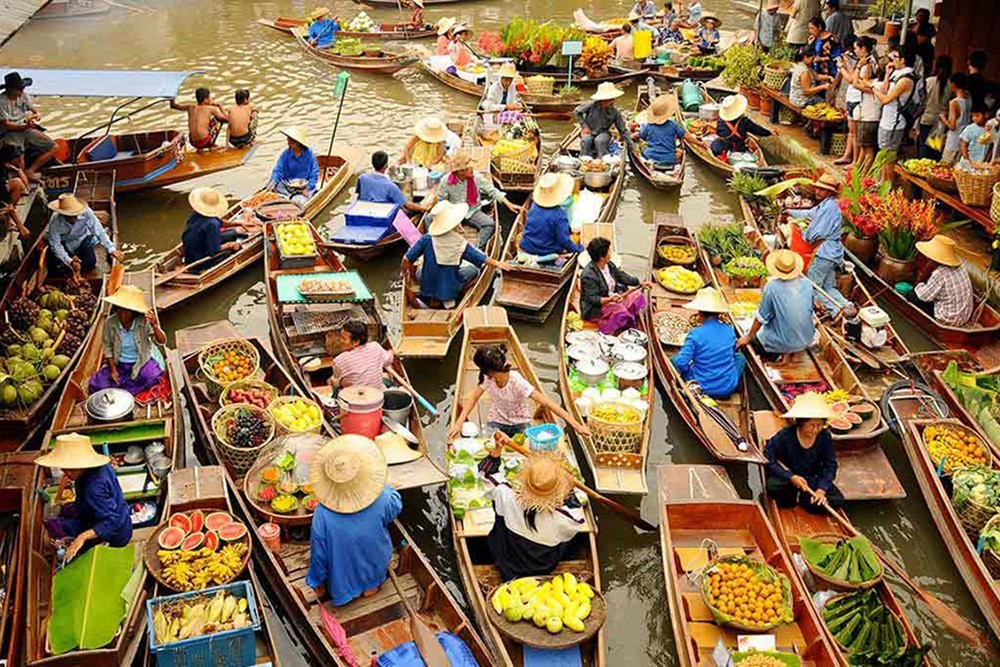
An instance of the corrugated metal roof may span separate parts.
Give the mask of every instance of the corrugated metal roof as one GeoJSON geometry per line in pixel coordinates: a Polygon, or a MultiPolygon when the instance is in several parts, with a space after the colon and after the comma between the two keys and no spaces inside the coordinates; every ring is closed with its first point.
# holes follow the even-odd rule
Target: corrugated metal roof
{"type": "Polygon", "coordinates": [[[2,44],[50,0],[0,0],[0,44],[2,44]]]}

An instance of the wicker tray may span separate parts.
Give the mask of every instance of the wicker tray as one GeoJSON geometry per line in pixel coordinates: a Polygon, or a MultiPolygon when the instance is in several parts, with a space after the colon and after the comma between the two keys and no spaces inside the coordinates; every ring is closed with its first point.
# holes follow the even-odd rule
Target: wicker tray
{"type": "Polygon", "coordinates": [[[667,265],[674,265],[689,266],[694,265],[697,261],[697,252],[691,239],[679,236],[668,236],[661,239],[657,242],[656,257],[657,261],[665,263],[667,265]],[[684,246],[692,249],[692,255],[690,260],[682,262],[667,259],[660,254],[660,246],[672,246],[684,246]]]}
{"type": "Polygon", "coordinates": [[[708,577],[719,563],[727,562],[753,564],[755,566],[762,566],[775,578],[782,583],[782,602],[790,613],[794,614],[790,580],[787,576],[761,560],[743,556],[725,556],[716,559],[707,565],[701,572],[702,580],[698,587],[703,600],[710,611],[717,624],[757,633],[762,633],[794,620],[794,618],[781,618],[775,623],[768,625],[749,626],[732,620],[723,620],[721,616],[723,612],[716,609],[709,601],[709,596],[706,592],[708,577]]]}
{"type": "MultiPolygon", "coordinates": [[[[1000,554],[985,548],[982,552],[982,559],[987,569],[994,579],[1000,579],[1000,554]]],[[[982,530],[989,528],[1000,522],[1000,514],[995,514],[987,523],[982,530]]],[[[978,536],[976,541],[978,544],[978,536]]]]}
{"type": "MultiPolygon", "coordinates": [[[[164,520],[144,543],[143,552],[143,559],[147,569],[157,582],[169,591],[180,592],[175,590],[163,577],[163,568],[157,553],[160,549],[158,543],[159,536],[169,525],[169,515],[164,520]]],[[[234,521],[241,523],[248,529],[244,537],[231,543],[243,543],[246,547],[241,566],[226,583],[235,580],[245,572],[251,556],[252,542],[250,533],[251,528],[234,516],[234,521]]],[[[222,545],[220,542],[220,550],[222,545]]]]}
{"type": "Polygon", "coordinates": [[[246,403],[232,403],[219,408],[212,418],[211,425],[213,436],[219,446],[219,450],[228,465],[233,468],[237,475],[242,475],[254,464],[261,451],[272,441],[278,428],[276,421],[268,411],[246,403]],[[262,443],[253,447],[240,447],[230,444],[226,438],[220,434],[219,424],[239,409],[245,409],[262,415],[268,428],[268,434],[262,443]]]}
{"type": "MultiPolygon", "coordinates": [[[[539,628],[532,622],[523,622],[512,623],[502,614],[497,614],[491,607],[487,613],[491,622],[503,634],[518,643],[540,649],[559,650],[576,646],[589,640],[598,632],[605,622],[607,611],[607,604],[601,592],[595,590],[595,595],[591,600],[592,612],[584,622],[584,632],[576,632],[566,628],[558,634],[549,633],[545,628],[539,628]]],[[[493,594],[499,586],[495,586],[486,595],[487,600],[491,599],[493,594]]]]}
{"type": "Polygon", "coordinates": [[[874,411],[866,417],[864,417],[862,423],[847,431],[832,431],[833,438],[847,438],[854,439],[872,432],[878,429],[880,425],[882,415],[879,406],[873,402],[865,400],[861,402],[874,407],[874,411]]]}
{"type": "Polygon", "coordinates": [[[277,439],[268,449],[261,453],[256,462],[245,475],[243,483],[243,491],[253,511],[260,516],[274,523],[290,526],[302,526],[311,524],[313,512],[306,509],[301,504],[302,494],[296,494],[300,501],[299,505],[294,512],[283,514],[275,512],[270,506],[269,502],[257,500],[257,490],[261,483],[260,472],[266,466],[271,465],[275,457],[280,453],[279,449],[285,449],[285,443],[290,441],[299,442],[309,445],[320,447],[328,441],[328,436],[316,433],[309,434],[296,434],[277,439]]]}
{"type": "MultiPolygon", "coordinates": [[[[880,563],[881,571],[874,579],[864,582],[856,583],[832,577],[822,572],[812,563],[803,557],[802,558],[813,577],[827,585],[831,590],[840,591],[848,591],[867,590],[879,584],[884,578],[884,567],[880,563]]],[[[844,539],[844,535],[832,534],[817,534],[810,537],[810,539],[826,544],[833,544],[844,539]]]]}

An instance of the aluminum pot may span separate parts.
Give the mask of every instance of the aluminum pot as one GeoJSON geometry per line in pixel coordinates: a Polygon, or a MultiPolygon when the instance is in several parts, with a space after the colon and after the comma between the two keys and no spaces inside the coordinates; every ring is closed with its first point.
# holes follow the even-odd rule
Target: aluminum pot
{"type": "Polygon", "coordinates": [[[591,189],[598,189],[607,188],[611,183],[613,179],[613,173],[610,169],[606,171],[587,171],[583,172],[583,181],[586,186],[591,189]]]}
{"type": "Polygon", "coordinates": [[[86,412],[91,419],[98,422],[111,422],[118,421],[131,416],[135,401],[134,397],[128,391],[117,388],[108,388],[96,392],[87,399],[85,406],[86,412]]]}
{"type": "Polygon", "coordinates": [[[643,364],[628,362],[620,362],[613,367],[612,371],[617,380],[619,389],[622,390],[629,388],[641,389],[643,385],[646,375],[646,369],[643,364]]]}
{"type": "Polygon", "coordinates": [[[553,165],[555,169],[562,172],[566,172],[578,170],[580,165],[580,160],[569,155],[559,155],[553,159],[553,165]]]}
{"type": "Polygon", "coordinates": [[[413,398],[407,391],[400,389],[387,389],[384,391],[383,414],[397,424],[408,424],[413,402],[413,398]]]}
{"type": "Polygon", "coordinates": [[[712,121],[717,121],[719,116],[719,105],[714,103],[704,103],[699,106],[698,113],[698,117],[703,120],[712,121]]]}
{"type": "Polygon", "coordinates": [[[648,343],[648,337],[646,333],[638,329],[629,329],[619,334],[618,338],[621,342],[634,344],[645,347],[648,343]]]}
{"type": "Polygon", "coordinates": [[[577,361],[575,364],[580,380],[585,384],[589,386],[596,386],[603,381],[607,374],[609,369],[609,364],[602,359],[590,358],[586,358],[577,361]]]}
{"type": "Polygon", "coordinates": [[[612,348],[611,356],[615,361],[622,362],[643,363],[647,356],[647,350],[645,346],[627,342],[620,342],[612,348]]]}

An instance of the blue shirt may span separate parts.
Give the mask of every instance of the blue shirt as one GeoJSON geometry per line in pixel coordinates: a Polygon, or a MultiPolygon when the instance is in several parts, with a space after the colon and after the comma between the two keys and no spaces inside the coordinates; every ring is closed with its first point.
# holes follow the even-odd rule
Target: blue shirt
{"type": "Polygon", "coordinates": [[[796,352],[806,349],[811,345],[815,335],[815,328],[813,316],[813,285],[807,278],[800,277],[790,280],[772,279],[765,285],[756,318],[764,325],[757,335],[767,352],[781,354],[796,352]]]}
{"type": "Polygon", "coordinates": [[[196,212],[191,212],[182,235],[182,243],[184,251],[184,263],[189,265],[202,259],[216,254],[221,251],[221,219],[214,217],[204,216],[196,212]]]}
{"type": "Polygon", "coordinates": [[[85,471],[75,482],[76,499],[74,505],[77,511],[81,532],[92,528],[97,534],[100,541],[106,541],[113,547],[124,547],[132,538],[132,525],[129,506],[125,501],[122,489],[110,464],[85,471]]]}
{"type": "Polygon", "coordinates": [[[671,165],[676,164],[676,152],[677,140],[682,138],[686,130],[673,120],[667,120],[667,122],[658,125],[649,123],[642,126],[639,133],[640,139],[647,141],[648,145],[643,152],[644,157],[658,164],[671,165]]]}
{"type": "Polygon", "coordinates": [[[986,132],[985,127],[981,127],[975,123],[970,122],[960,133],[960,139],[968,143],[968,154],[971,161],[985,162],[989,144],[982,144],[978,143],[978,139],[986,132]]]}
{"type": "Polygon", "coordinates": [[[318,163],[311,149],[305,146],[303,152],[297,157],[289,147],[283,152],[276,163],[271,176],[270,183],[276,185],[280,183],[299,178],[306,179],[308,183],[307,189],[310,193],[315,190],[319,177],[319,168],[318,163]]]}
{"type": "Polygon", "coordinates": [[[799,441],[795,425],[793,424],[785,427],[767,441],[763,454],[767,460],[765,467],[768,474],[788,480],[795,474],[806,479],[811,489],[828,491],[833,483],[838,469],[838,464],[831,434],[828,429],[822,429],[811,448],[803,448],[799,441]],[[785,467],[779,465],[779,460],[785,467]]]}
{"type": "Polygon", "coordinates": [[[519,244],[520,250],[531,255],[542,256],[566,252],[583,253],[583,246],[573,242],[570,236],[570,230],[569,221],[566,210],[560,206],[549,208],[533,203],[528,212],[522,238],[519,244]]]}
{"type": "Polygon", "coordinates": [[[138,346],[136,340],[135,328],[134,324],[130,328],[126,330],[119,321],[117,326],[118,328],[118,334],[121,344],[121,351],[117,361],[123,363],[135,363],[138,359],[138,346]]]}
{"type": "MultiPolygon", "coordinates": [[[[406,252],[406,258],[411,264],[416,262],[422,255],[424,259],[420,276],[420,293],[421,297],[445,301],[455,300],[461,293],[462,284],[459,278],[459,265],[451,266],[439,266],[436,261],[432,242],[432,238],[429,234],[425,234],[406,252]]],[[[467,261],[478,267],[482,267],[486,263],[487,257],[484,253],[470,244],[467,244],[462,256],[462,261],[467,261]]]]}
{"type": "Polygon", "coordinates": [[[326,48],[330,46],[335,42],[336,34],[340,29],[339,23],[329,18],[319,20],[315,21],[310,25],[308,32],[308,40],[311,42],[316,39],[316,46],[320,48],[326,48]]]}
{"type": "Polygon", "coordinates": [[[389,179],[385,174],[377,172],[363,174],[359,176],[356,188],[360,201],[379,203],[389,203],[404,206],[407,202],[406,198],[398,186],[389,179]]]}
{"type": "Polygon", "coordinates": [[[359,597],[364,591],[375,588],[385,581],[393,550],[392,541],[387,528],[402,510],[402,501],[397,491],[386,485],[374,503],[358,512],[351,514],[335,512],[322,505],[317,507],[311,523],[310,560],[305,582],[313,589],[324,584],[334,606],[341,606],[359,597]]]}
{"type": "Polygon", "coordinates": [[[710,30],[706,28],[699,29],[698,36],[700,41],[699,45],[703,50],[716,49],[720,38],[719,31],[716,29],[710,30]]]}
{"type": "Polygon", "coordinates": [[[836,198],[829,196],[811,209],[789,211],[792,218],[810,218],[809,225],[803,234],[804,239],[813,246],[822,241],[813,257],[826,259],[839,266],[843,263],[844,249],[842,244],[843,228],[843,217],[836,198]]]}
{"type": "Polygon", "coordinates": [[[737,337],[733,326],[722,322],[715,318],[710,318],[688,333],[680,350],[671,360],[673,364],[685,381],[693,379],[697,381],[704,393],[711,397],[722,398],[727,397],[734,393],[739,383],[741,372],[736,360],[736,347],[737,337]]]}
{"type": "Polygon", "coordinates": [[[57,258],[67,265],[71,264],[72,259],[69,255],[76,252],[84,240],[93,237],[110,252],[116,250],[116,244],[108,237],[107,232],[92,210],[88,207],[71,224],[63,214],[53,213],[45,232],[48,245],[57,258]]]}

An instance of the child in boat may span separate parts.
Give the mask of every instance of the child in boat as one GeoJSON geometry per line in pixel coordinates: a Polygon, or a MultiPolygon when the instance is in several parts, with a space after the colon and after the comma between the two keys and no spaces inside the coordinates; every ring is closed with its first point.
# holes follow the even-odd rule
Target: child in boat
{"type": "Polygon", "coordinates": [[[200,86],[196,91],[196,104],[179,104],[174,97],[170,102],[170,109],[187,112],[188,122],[188,137],[192,147],[200,151],[213,147],[221,129],[221,123],[228,123],[228,117],[221,106],[212,100],[210,88],[200,86]]]}
{"type": "Polygon", "coordinates": [[[255,138],[258,116],[258,109],[251,104],[249,89],[240,89],[235,92],[235,105],[227,107],[225,111],[228,118],[228,140],[230,145],[236,148],[242,148],[251,145],[255,138]]]}

